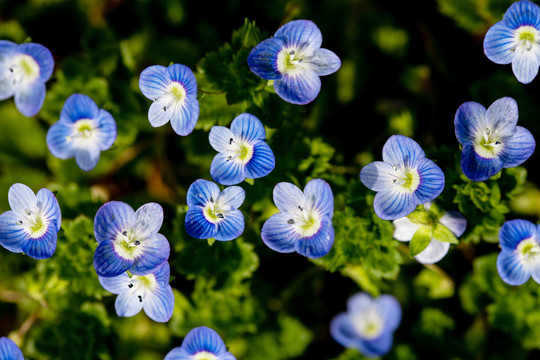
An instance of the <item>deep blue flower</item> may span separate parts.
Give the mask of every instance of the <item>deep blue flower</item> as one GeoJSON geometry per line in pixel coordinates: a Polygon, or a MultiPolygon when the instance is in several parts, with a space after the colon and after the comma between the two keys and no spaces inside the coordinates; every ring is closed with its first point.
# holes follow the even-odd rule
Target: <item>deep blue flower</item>
{"type": "Polygon", "coordinates": [[[383,146],[383,161],[373,162],[363,167],[360,173],[360,179],[363,184],[370,189],[377,192],[374,201],[374,211],[381,219],[394,220],[408,215],[419,205],[424,204],[436,198],[443,190],[445,183],[444,175],[441,169],[431,160],[426,158],[423,150],[413,139],[400,135],[392,135],[383,146]]]}
{"type": "Polygon", "coordinates": [[[492,61],[498,64],[507,64],[512,63],[512,69],[519,82],[524,83],[530,83],[536,76],[538,72],[540,64],[540,7],[530,1],[524,0],[512,4],[504,15],[503,19],[491,27],[486,34],[484,41],[484,51],[487,57],[492,61]]]}
{"type": "Polygon", "coordinates": [[[167,67],[156,65],[151,66],[142,71],[139,81],[139,87],[144,96],[153,101],[149,111],[148,116],[150,123],[153,127],[159,127],[170,121],[173,129],[177,134],[185,136],[192,132],[197,122],[199,114],[199,103],[197,99],[197,84],[196,79],[193,73],[187,66],[180,64],[173,64],[167,67]]]}
{"type": "Polygon", "coordinates": [[[231,353],[227,351],[225,344],[221,338],[214,330],[207,327],[202,326],[193,329],[187,334],[181,346],[173,349],[167,354],[164,360],[237,360],[231,353]]]}
{"type": "Polygon", "coordinates": [[[358,293],[349,299],[347,303],[347,312],[339,314],[333,318],[330,327],[330,331],[333,338],[344,347],[356,349],[365,356],[371,358],[384,355],[391,349],[393,341],[393,334],[399,325],[401,320],[401,307],[398,301],[392,295],[382,295],[374,299],[370,296],[364,293],[358,293]]]}
{"type": "Polygon", "coordinates": [[[219,152],[214,158],[211,166],[210,173],[213,179],[219,183],[225,185],[232,185],[237,184],[243,181],[247,178],[253,179],[265,176],[273,170],[275,165],[275,157],[270,147],[265,141],[266,135],[264,127],[260,120],[252,114],[244,113],[237,116],[231,124],[230,129],[222,126],[213,126],[209,135],[209,140],[212,147],[219,152]]]}
{"type": "Polygon", "coordinates": [[[535,150],[535,139],[527,129],[516,125],[518,120],[518,110],[516,101],[508,96],[495,101],[487,110],[481,104],[474,102],[466,102],[459,107],[456,113],[454,122],[457,139],[462,146],[461,167],[464,174],[470,179],[476,181],[483,181],[498,173],[504,168],[515,167],[526,161],[535,150]]]}
{"type": "Polygon", "coordinates": [[[39,44],[33,43],[26,43],[18,45],[9,41],[4,40],[0,40],[0,100],[4,100],[14,96],[15,100],[15,104],[20,113],[28,117],[36,115],[42,107],[45,97],[46,90],[45,83],[51,76],[54,68],[54,61],[51,52],[45,47],[39,44]]]}
{"type": "Polygon", "coordinates": [[[189,187],[187,195],[187,203],[189,207],[185,219],[185,226],[186,230],[189,235],[199,239],[208,239],[213,238],[220,241],[227,241],[235,239],[243,233],[245,225],[243,213],[238,209],[242,204],[245,198],[245,192],[241,187],[235,186],[228,187],[221,191],[215,183],[200,178],[189,187]]]}
{"type": "Polygon", "coordinates": [[[334,241],[334,230],[332,222],[334,202],[332,191],[328,183],[321,179],[312,179],[305,187],[303,192],[293,184],[285,182],[278,183],[274,188],[273,193],[274,203],[280,212],[271,216],[264,224],[261,231],[261,236],[264,243],[274,251],[285,253],[296,252],[309,258],[319,258],[329,253],[334,241]]]}
{"type": "Polygon", "coordinates": [[[12,210],[6,211],[0,215],[0,245],[10,251],[17,253],[24,253],[33,258],[38,259],[43,259],[51,257],[54,253],[56,249],[57,239],[57,234],[61,226],[61,214],[59,205],[57,199],[51,191],[45,188],[38,191],[37,195],[27,186],[23,184],[17,183],[10,187],[8,194],[8,201],[12,210]]]}
{"type": "Polygon", "coordinates": [[[116,124],[111,114],[103,109],[99,109],[94,101],[86,95],[78,94],[73,94],[66,101],[62,109],[59,121],[52,125],[47,134],[47,144],[52,154],[57,158],[64,159],[75,157],[78,166],[85,171],[91,171],[97,164],[100,157],[100,152],[109,149],[117,138],[117,131],[116,124]]]}
{"type": "Polygon", "coordinates": [[[497,259],[497,270],[503,281],[511,285],[521,285],[528,281],[531,275],[535,282],[540,283],[540,227],[527,220],[516,219],[505,222],[499,231],[499,235],[501,251],[497,259]]]}
{"type": "Polygon", "coordinates": [[[2,337],[0,340],[0,360],[24,360],[23,354],[17,345],[10,339],[6,337],[2,337]]]}
{"type": "Polygon", "coordinates": [[[99,280],[102,286],[108,291],[114,294],[118,294],[115,303],[115,309],[119,317],[130,317],[136,315],[142,308],[148,317],[157,322],[166,322],[172,317],[174,306],[174,297],[172,289],[169,284],[170,272],[169,262],[165,262],[151,273],[146,275],[129,275],[126,273],[113,277],[103,277],[99,276],[99,280]]]}
{"type": "Polygon", "coordinates": [[[264,79],[274,81],[274,89],[279,96],[286,101],[295,104],[306,104],[314,100],[319,93],[321,86],[320,76],[328,75],[337,71],[341,65],[340,59],[331,51],[320,47],[322,43],[322,35],[319,29],[311,20],[295,20],[284,25],[277,30],[273,37],[265,40],[258,44],[250,53],[248,57],[248,64],[252,72],[264,79]]]}
{"type": "Polygon", "coordinates": [[[167,238],[158,232],[163,222],[163,209],[158,203],[148,203],[142,206],[135,212],[132,207],[125,203],[118,201],[111,201],[100,207],[96,214],[94,222],[94,230],[96,239],[99,244],[94,255],[94,266],[98,275],[105,277],[116,277],[129,270],[134,275],[146,275],[152,273],[169,259],[170,252],[170,246],[167,238]]]}

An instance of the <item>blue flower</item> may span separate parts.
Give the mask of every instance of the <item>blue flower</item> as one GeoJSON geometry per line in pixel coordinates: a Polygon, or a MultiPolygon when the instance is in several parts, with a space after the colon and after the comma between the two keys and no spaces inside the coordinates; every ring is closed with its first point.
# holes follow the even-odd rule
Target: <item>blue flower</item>
{"type": "Polygon", "coordinates": [[[248,57],[248,64],[252,72],[264,79],[274,81],[274,89],[279,96],[286,101],[295,104],[306,104],[316,99],[321,87],[320,76],[328,75],[337,71],[341,65],[340,59],[331,51],[320,47],[322,43],[322,35],[319,29],[311,20],[295,20],[284,25],[277,30],[273,37],[265,40],[258,44],[250,53],[248,57]]]}
{"type": "Polygon", "coordinates": [[[167,354],[164,360],[237,360],[230,352],[228,352],[222,339],[214,330],[207,327],[202,326],[193,329],[187,334],[181,346],[173,349],[167,354]]]}
{"type": "Polygon", "coordinates": [[[0,337],[0,360],[24,360],[23,354],[17,345],[10,339],[6,337],[0,337]]]}
{"type": "Polygon", "coordinates": [[[126,273],[113,277],[103,277],[99,276],[99,280],[102,286],[108,291],[114,294],[118,294],[115,303],[115,309],[119,317],[130,317],[135,315],[143,309],[148,317],[157,322],[167,322],[172,316],[174,308],[174,297],[172,289],[169,284],[170,272],[169,262],[165,262],[151,273],[146,275],[129,275],[126,273]]]}
{"type": "Polygon", "coordinates": [[[56,158],[65,159],[75,157],[78,166],[85,171],[90,171],[95,167],[99,160],[100,156],[100,152],[110,148],[116,139],[117,135],[117,131],[116,124],[111,114],[103,109],[99,109],[93,100],[86,95],[78,94],[73,94],[66,101],[62,109],[59,121],[52,125],[47,134],[46,140],[50,151],[56,158]]]}
{"type": "Polygon", "coordinates": [[[0,40],[0,100],[4,100],[14,96],[15,100],[15,104],[20,113],[28,117],[36,115],[42,107],[45,97],[46,90],[45,83],[51,76],[54,68],[54,61],[51,52],[45,47],[39,44],[33,43],[26,43],[18,45],[9,41],[4,40],[0,40]]]}
{"type": "Polygon", "coordinates": [[[401,307],[398,301],[392,295],[382,295],[374,299],[370,296],[364,293],[358,293],[350,298],[347,303],[347,312],[339,314],[332,319],[330,327],[330,331],[333,338],[344,347],[356,349],[365,356],[371,358],[384,355],[391,349],[393,341],[393,334],[399,325],[401,320],[401,307]]]}
{"type": "Polygon", "coordinates": [[[265,141],[266,135],[264,127],[258,118],[248,113],[244,113],[237,116],[231,124],[230,130],[222,126],[213,126],[209,135],[209,140],[212,147],[220,153],[215,156],[211,165],[210,173],[213,179],[219,183],[225,185],[232,185],[237,184],[243,181],[247,178],[259,178],[267,175],[274,169],[275,163],[275,157],[270,147],[265,141]]]}
{"type": "Polygon", "coordinates": [[[280,212],[271,216],[264,224],[261,231],[262,240],[272,250],[283,253],[296,252],[309,258],[319,258],[329,253],[334,241],[334,230],[332,222],[334,202],[332,191],[328,183],[321,179],[312,179],[305,187],[303,192],[293,184],[285,182],[279,183],[274,187],[273,194],[274,203],[280,212]]]}
{"type": "Polygon", "coordinates": [[[401,135],[392,135],[383,146],[383,161],[373,162],[363,167],[360,173],[360,179],[363,184],[370,189],[377,192],[374,201],[374,211],[381,219],[393,220],[409,215],[419,204],[424,204],[436,198],[443,190],[445,183],[444,175],[441,169],[431,160],[426,158],[423,150],[416,142],[409,138],[401,135]]]}
{"type": "Polygon", "coordinates": [[[538,72],[540,64],[540,7],[532,2],[524,0],[512,4],[504,15],[503,19],[491,27],[486,34],[484,41],[484,51],[487,57],[492,61],[498,64],[507,64],[512,63],[512,69],[518,81],[525,84],[530,83],[536,76],[538,72]]]}
{"type": "Polygon", "coordinates": [[[515,167],[526,161],[535,150],[535,141],[531,133],[526,129],[520,126],[516,126],[518,119],[518,111],[516,101],[508,96],[495,101],[487,110],[482,105],[475,102],[466,102],[459,107],[456,113],[454,122],[457,139],[462,146],[461,167],[464,174],[470,179],[476,181],[483,181],[498,173],[504,168],[515,167]]]}
{"type": "Polygon", "coordinates": [[[245,198],[245,192],[241,187],[235,186],[227,187],[221,193],[219,187],[215,183],[201,179],[199,179],[192,184],[188,189],[187,198],[188,209],[185,220],[185,227],[188,234],[193,237],[200,239],[208,239],[213,238],[220,241],[227,241],[235,239],[243,233],[245,224],[242,212],[238,209],[242,204],[245,198]]]}
{"type": "Polygon", "coordinates": [[[501,251],[497,259],[497,270],[503,281],[511,285],[521,285],[528,281],[531,275],[535,282],[540,283],[540,227],[527,220],[516,219],[505,222],[499,231],[499,235],[501,251]]]}
{"type": "Polygon", "coordinates": [[[132,207],[125,203],[118,201],[111,201],[100,207],[96,214],[94,222],[94,230],[96,239],[99,244],[94,255],[94,266],[98,275],[105,277],[115,277],[129,270],[134,275],[146,275],[153,272],[159,267],[166,262],[170,254],[170,246],[166,237],[159,233],[163,220],[163,209],[158,203],[148,203],[142,206],[135,212],[132,207]]]}
{"type": "Polygon", "coordinates": [[[0,245],[12,252],[19,253],[24,253],[35,259],[43,259],[51,257],[56,250],[57,236],[61,226],[61,214],[59,205],[57,199],[51,191],[45,188],[38,191],[37,195],[27,186],[23,184],[17,183],[10,187],[8,194],[8,201],[12,210],[6,211],[0,215],[0,245]]]}
{"type": "Polygon", "coordinates": [[[151,66],[142,71],[139,81],[139,86],[142,93],[149,99],[154,101],[150,107],[148,115],[150,123],[153,127],[159,127],[170,121],[173,129],[177,134],[185,136],[192,132],[197,122],[199,114],[199,103],[197,99],[197,84],[196,79],[192,71],[187,67],[181,64],[173,64],[167,67],[156,65],[151,66]]]}

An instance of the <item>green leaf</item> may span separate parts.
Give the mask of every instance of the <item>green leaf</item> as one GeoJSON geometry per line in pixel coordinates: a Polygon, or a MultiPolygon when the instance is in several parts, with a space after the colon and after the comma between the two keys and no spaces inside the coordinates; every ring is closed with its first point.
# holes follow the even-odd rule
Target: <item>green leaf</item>
{"type": "Polygon", "coordinates": [[[431,240],[431,227],[426,226],[422,226],[417,230],[412,239],[409,246],[410,252],[410,256],[413,257],[417,255],[423,251],[427,247],[431,240]]]}
{"type": "Polygon", "coordinates": [[[430,218],[428,212],[424,210],[416,209],[418,210],[415,210],[406,217],[412,222],[416,224],[422,225],[426,225],[430,224],[430,218]]]}
{"type": "Polygon", "coordinates": [[[434,226],[433,231],[433,238],[434,238],[439,241],[444,242],[448,242],[452,244],[458,244],[459,242],[458,240],[449,229],[445,226],[439,223],[434,226]]]}

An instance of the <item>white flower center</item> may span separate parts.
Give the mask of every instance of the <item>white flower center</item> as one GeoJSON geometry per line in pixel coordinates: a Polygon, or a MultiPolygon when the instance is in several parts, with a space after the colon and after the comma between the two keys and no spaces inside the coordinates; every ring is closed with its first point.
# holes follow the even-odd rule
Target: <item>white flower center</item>
{"type": "Polygon", "coordinates": [[[132,275],[128,284],[127,285],[128,288],[131,289],[131,295],[137,297],[138,301],[142,303],[148,292],[153,292],[157,285],[157,281],[154,274],[150,274],[142,276],[136,275],[132,275]]]}
{"type": "Polygon", "coordinates": [[[10,79],[13,86],[18,85],[24,83],[32,83],[38,78],[40,74],[40,70],[39,65],[33,57],[25,54],[18,54],[9,61],[7,65],[7,75],[10,79]]]}
{"type": "Polygon", "coordinates": [[[534,238],[528,238],[523,240],[519,243],[517,247],[517,251],[521,258],[521,262],[524,264],[529,264],[540,261],[540,246],[534,238]]]}
{"type": "Polygon", "coordinates": [[[305,61],[306,55],[298,48],[285,48],[280,51],[277,57],[277,62],[278,70],[281,74],[296,75],[301,72],[305,70],[307,64],[305,61]]]}
{"type": "Polygon", "coordinates": [[[201,351],[192,356],[190,360],[216,360],[218,359],[217,356],[209,352],[205,351],[201,351]]]}
{"type": "Polygon", "coordinates": [[[167,87],[164,94],[153,100],[160,103],[162,107],[163,112],[174,112],[177,106],[181,106],[185,103],[187,94],[186,90],[183,85],[176,81],[172,81],[167,87]]]}
{"type": "Polygon", "coordinates": [[[399,187],[401,191],[413,192],[417,189],[420,183],[420,177],[418,171],[407,166],[402,167],[394,164],[393,166],[394,172],[390,174],[392,178],[393,183],[399,187]]]}
{"type": "Polygon", "coordinates": [[[95,122],[91,119],[81,119],[76,121],[73,125],[72,133],[68,136],[66,138],[67,141],[74,141],[74,140],[82,142],[91,142],[95,141],[95,137],[97,136],[97,132],[95,126],[95,122]]]}
{"type": "Polygon", "coordinates": [[[372,308],[365,311],[361,313],[353,314],[352,319],[353,325],[360,336],[365,339],[374,339],[378,337],[382,332],[383,328],[383,323],[382,319],[380,315],[376,310],[377,309],[372,308]]]}
{"type": "Polygon", "coordinates": [[[485,128],[482,132],[478,134],[473,144],[475,152],[481,157],[489,159],[498,157],[503,149],[501,140],[503,140],[497,132],[496,129],[485,128]]]}
{"type": "Polygon", "coordinates": [[[31,239],[32,238],[38,238],[44,235],[47,231],[49,225],[49,221],[38,211],[33,211],[29,209],[25,209],[24,213],[20,215],[21,219],[16,224],[23,227],[31,239]]]}
{"type": "Polygon", "coordinates": [[[125,259],[133,259],[137,257],[142,254],[143,250],[141,246],[142,241],[131,231],[125,230],[122,233],[118,234],[114,242],[114,248],[117,254],[121,257],[125,259]]]}
{"type": "Polygon", "coordinates": [[[514,34],[514,44],[510,50],[514,52],[517,51],[529,51],[533,50],[539,44],[540,40],[540,35],[538,31],[535,27],[527,25],[528,26],[522,26],[517,29],[514,34]]]}
{"type": "Polygon", "coordinates": [[[287,222],[293,226],[297,232],[299,234],[304,237],[310,237],[316,234],[320,230],[321,226],[322,218],[320,214],[313,208],[302,205],[298,205],[297,210],[292,214],[290,219],[287,222]]]}
{"type": "Polygon", "coordinates": [[[216,224],[222,221],[227,215],[227,213],[234,209],[229,206],[224,206],[220,201],[219,197],[216,199],[210,197],[209,201],[206,205],[203,211],[204,218],[210,222],[216,224]]]}
{"type": "Polygon", "coordinates": [[[252,144],[242,139],[237,139],[229,138],[229,148],[225,152],[228,156],[226,161],[236,161],[244,165],[249,162],[252,158],[254,153],[254,149],[252,144]]]}

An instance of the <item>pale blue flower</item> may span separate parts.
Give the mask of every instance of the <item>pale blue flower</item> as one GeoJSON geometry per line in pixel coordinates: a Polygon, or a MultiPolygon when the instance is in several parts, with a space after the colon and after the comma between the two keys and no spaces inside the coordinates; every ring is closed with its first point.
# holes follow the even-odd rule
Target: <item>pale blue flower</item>
{"type": "Polygon", "coordinates": [[[24,360],[22,352],[16,344],[11,339],[3,336],[0,340],[0,360],[24,360]]]}
{"type": "Polygon", "coordinates": [[[237,360],[231,353],[227,351],[225,344],[221,338],[214,330],[204,326],[200,326],[191,330],[186,336],[181,346],[173,349],[167,354],[164,360],[237,360]]]}

